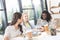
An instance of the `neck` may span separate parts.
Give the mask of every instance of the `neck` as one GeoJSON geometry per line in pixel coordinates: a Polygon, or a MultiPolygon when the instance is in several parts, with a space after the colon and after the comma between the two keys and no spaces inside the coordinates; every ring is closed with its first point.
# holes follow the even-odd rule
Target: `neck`
{"type": "Polygon", "coordinates": [[[19,28],[18,25],[20,24],[17,23],[14,25],[16,30],[17,29],[19,28]]]}
{"type": "Polygon", "coordinates": [[[28,23],[28,21],[24,21],[24,23],[28,23]]]}

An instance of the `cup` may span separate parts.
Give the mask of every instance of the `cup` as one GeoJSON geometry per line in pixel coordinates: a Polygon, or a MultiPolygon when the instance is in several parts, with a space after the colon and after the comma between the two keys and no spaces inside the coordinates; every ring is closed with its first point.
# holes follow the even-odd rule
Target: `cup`
{"type": "Polygon", "coordinates": [[[29,39],[33,38],[32,37],[32,32],[28,32],[26,35],[28,38],[29,39]]]}
{"type": "Polygon", "coordinates": [[[48,24],[44,25],[45,32],[48,32],[49,31],[48,24]]]}
{"type": "Polygon", "coordinates": [[[55,36],[56,34],[56,29],[51,29],[50,31],[52,36],[55,36]]]}

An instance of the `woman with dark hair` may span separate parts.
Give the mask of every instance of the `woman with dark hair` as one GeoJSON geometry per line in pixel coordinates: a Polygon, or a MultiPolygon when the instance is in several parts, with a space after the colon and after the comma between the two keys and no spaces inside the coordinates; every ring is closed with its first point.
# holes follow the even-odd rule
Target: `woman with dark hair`
{"type": "Polygon", "coordinates": [[[11,24],[11,25],[6,28],[4,36],[4,40],[11,40],[13,38],[20,36],[23,32],[21,24],[22,22],[22,14],[18,12],[16,12],[13,14],[13,18],[11,24]]]}
{"type": "Polygon", "coordinates": [[[48,26],[53,25],[51,24],[55,25],[55,23],[51,16],[51,15],[48,11],[44,10],[46,11],[43,11],[41,15],[41,19],[38,19],[37,24],[38,25],[42,26],[41,27],[41,31],[44,31],[44,25],[48,24],[48,26]]]}
{"type": "Polygon", "coordinates": [[[42,20],[46,20],[47,22],[51,21],[52,18],[49,12],[47,11],[43,11],[41,17],[42,20]]]}

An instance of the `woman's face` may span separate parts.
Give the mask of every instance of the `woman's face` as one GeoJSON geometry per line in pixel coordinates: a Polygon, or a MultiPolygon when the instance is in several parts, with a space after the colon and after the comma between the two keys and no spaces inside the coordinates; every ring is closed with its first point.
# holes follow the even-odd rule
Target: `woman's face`
{"type": "Polygon", "coordinates": [[[27,22],[28,20],[28,14],[24,14],[23,17],[24,22],[27,22]]]}
{"type": "Polygon", "coordinates": [[[43,19],[45,20],[47,18],[47,14],[43,13],[42,16],[43,19]]]}

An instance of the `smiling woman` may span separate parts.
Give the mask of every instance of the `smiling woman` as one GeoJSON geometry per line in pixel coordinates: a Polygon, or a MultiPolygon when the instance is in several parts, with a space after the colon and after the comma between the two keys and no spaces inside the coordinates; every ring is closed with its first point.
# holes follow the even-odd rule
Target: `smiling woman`
{"type": "Polygon", "coordinates": [[[11,20],[11,25],[6,28],[4,36],[4,40],[11,40],[11,39],[19,36],[23,34],[22,25],[21,27],[22,19],[22,14],[18,12],[15,12],[13,15],[12,22],[11,20]]]}

